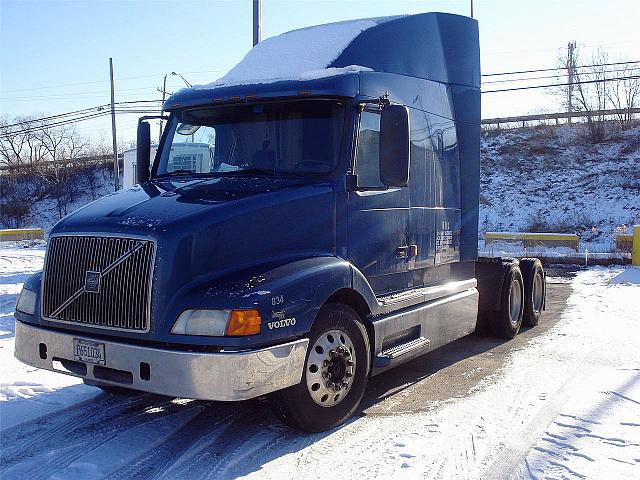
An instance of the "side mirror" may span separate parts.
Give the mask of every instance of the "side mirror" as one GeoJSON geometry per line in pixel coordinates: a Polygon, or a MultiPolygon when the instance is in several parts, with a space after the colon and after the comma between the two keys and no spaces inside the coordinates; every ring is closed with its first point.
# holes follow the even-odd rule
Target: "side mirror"
{"type": "Polygon", "coordinates": [[[380,128],[379,166],[381,182],[387,187],[403,187],[408,186],[410,153],[409,114],[407,108],[401,105],[388,105],[381,111],[380,128]]]}
{"type": "Polygon", "coordinates": [[[138,125],[137,132],[136,166],[136,182],[139,184],[146,182],[150,177],[150,150],[151,146],[150,129],[149,123],[141,120],[138,125]]]}

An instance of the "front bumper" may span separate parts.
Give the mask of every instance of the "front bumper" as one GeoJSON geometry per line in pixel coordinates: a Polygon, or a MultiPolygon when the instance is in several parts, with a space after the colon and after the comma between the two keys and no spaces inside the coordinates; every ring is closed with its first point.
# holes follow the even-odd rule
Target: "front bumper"
{"type": "Polygon", "coordinates": [[[223,401],[235,401],[249,399],[297,384],[301,381],[308,344],[308,338],[263,349],[234,352],[206,353],[158,349],[123,343],[93,339],[89,337],[35,327],[16,320],[15,339],[15,356],[22,362],[40,368],[81,377],[95,383],[119,386],[176,397],[223,401]],[[74,360],[73,338],[105,343],[105,365],[100,366],[74,360]]]}

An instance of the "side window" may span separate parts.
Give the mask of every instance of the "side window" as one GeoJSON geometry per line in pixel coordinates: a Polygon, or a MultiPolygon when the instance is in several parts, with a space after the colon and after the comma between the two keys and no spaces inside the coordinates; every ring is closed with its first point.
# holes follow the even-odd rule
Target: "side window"
{"type": "Polygon", "coordinates": [[[361,114],[358,135],[355,172],[357,176],[357,185],[360,187],[383,187],[380,177],[379,164],[380,113],[367,110],[364,110],[361,114]]]}

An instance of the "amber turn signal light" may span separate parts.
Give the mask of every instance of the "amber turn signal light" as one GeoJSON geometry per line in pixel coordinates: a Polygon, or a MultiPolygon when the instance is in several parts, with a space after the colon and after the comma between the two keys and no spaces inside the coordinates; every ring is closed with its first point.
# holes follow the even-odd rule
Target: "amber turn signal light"
{"type": "Polygon", "coordinates": [[[256,310],[232,310],[228,322],[226,332],[226,336],[237,336],[250,335],[260,333],[261,323],[259,312],[256,310]]]}

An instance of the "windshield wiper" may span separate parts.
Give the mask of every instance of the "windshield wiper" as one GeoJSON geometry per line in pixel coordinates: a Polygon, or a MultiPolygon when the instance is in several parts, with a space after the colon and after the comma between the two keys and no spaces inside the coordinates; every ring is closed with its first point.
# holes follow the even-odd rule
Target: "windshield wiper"
{"type": "Polygon", "coordinates": [[[182,169],[178,169],[170,172],[166,172],[155,176],[155,178],[165,177],[172,176],[191,175],[196,173],[196,172],[189,170],[182,169]]]}
{"type": "Polygon", "coordinates": [[[219,172],[217,173],[232,174],[236,175],[241,174],[264,174],[272,176],[280,175],[278,174],[280,173],[270,169],[258,168],[249,168],[247,169],[241,169],[232,171],[224,172],[219,172]]]}

